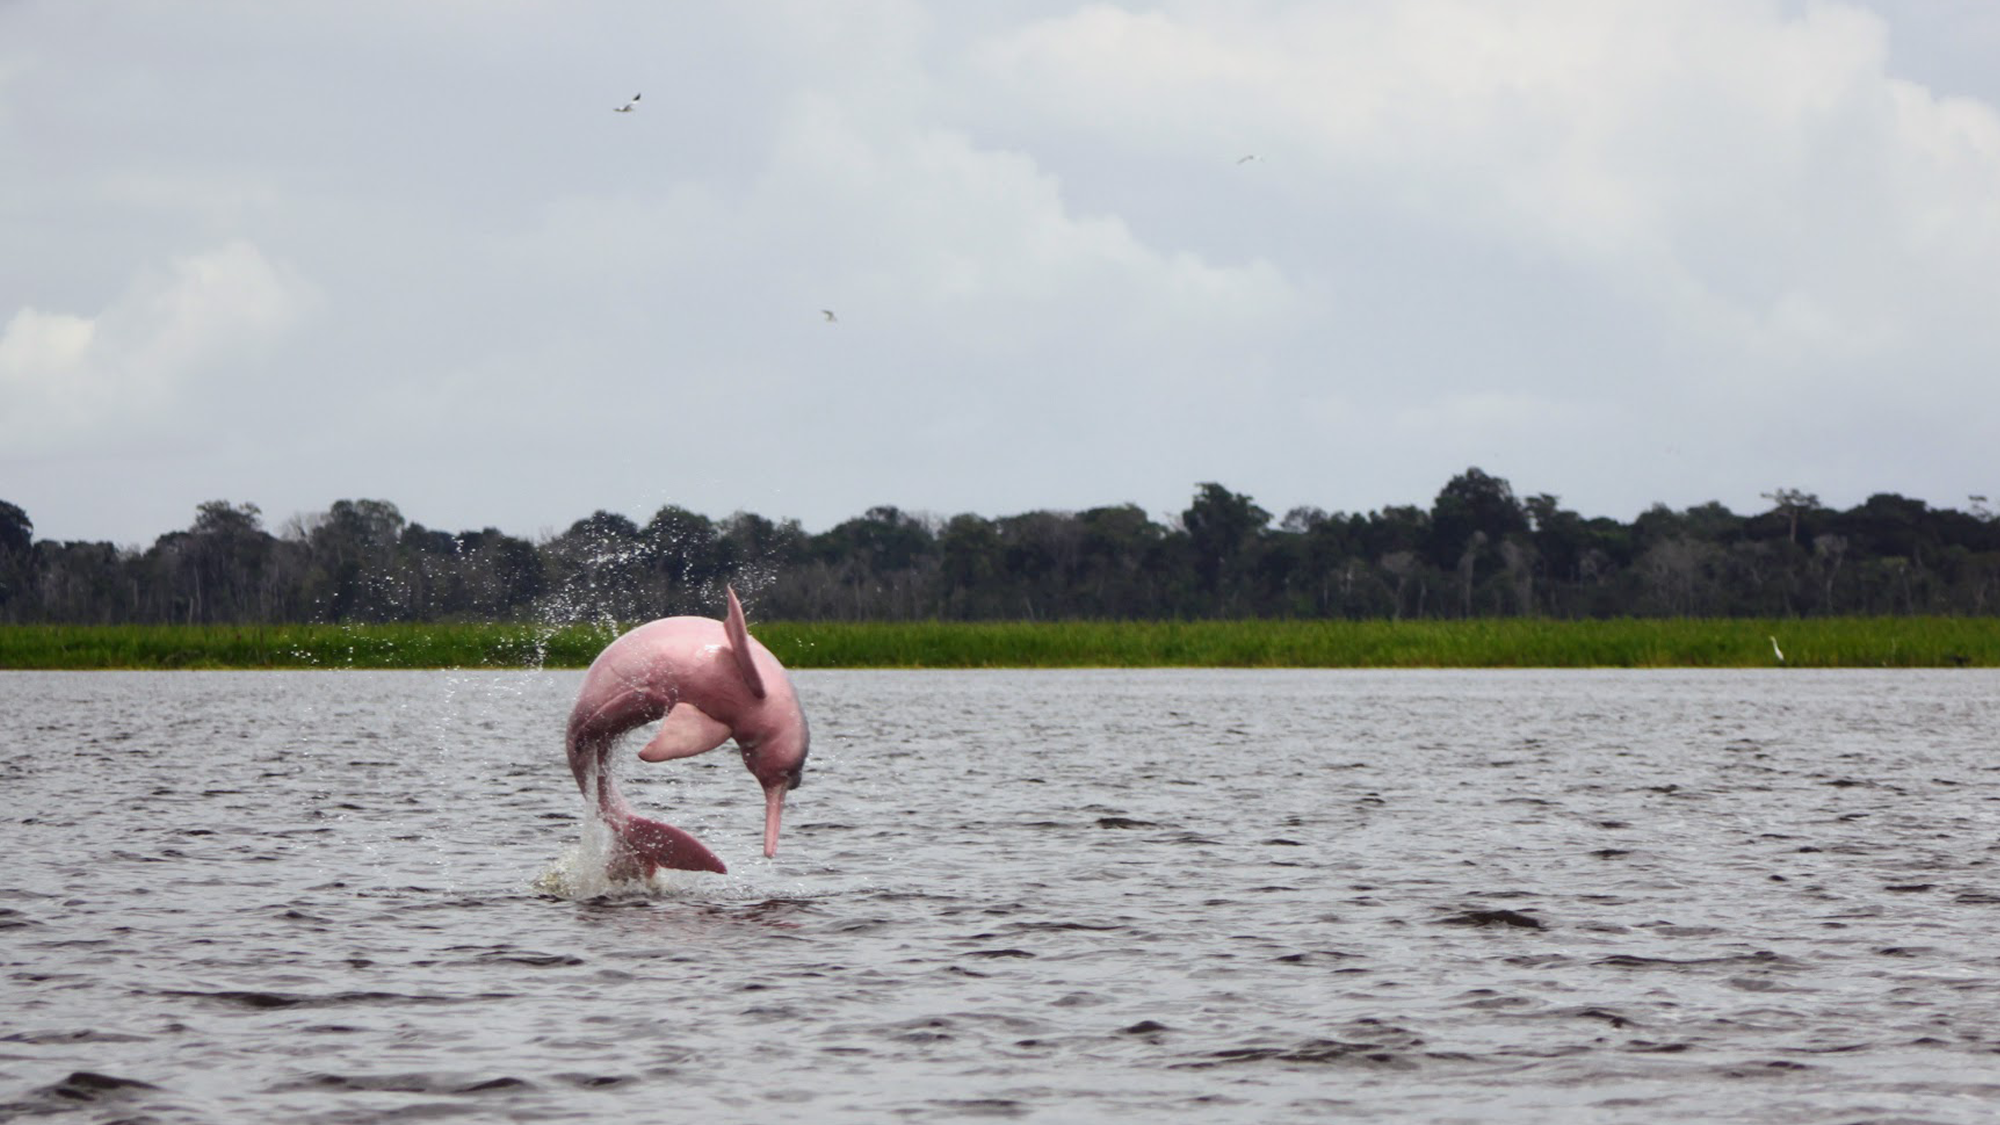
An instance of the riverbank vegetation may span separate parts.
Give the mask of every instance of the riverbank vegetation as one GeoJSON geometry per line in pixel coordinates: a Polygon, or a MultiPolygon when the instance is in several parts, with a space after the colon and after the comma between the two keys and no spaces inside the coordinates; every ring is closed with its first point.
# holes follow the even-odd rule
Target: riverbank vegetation
{"type": "MultiPolygon", "coordinates": [[[[1462,621],[894,622],[760,622],[753,632],[792,668],[1205,667],[1454,668],[2000,667],[2000,623],[1988,618],[1898,617],[1891,618],[1554,620],[1513,618],[1462,621]]],[[[323,624],[287,626],[0,626],[0,669],[423,668],[582,668],[615,634],[614,626],[323,624]]]]}
{"type": "MultiPolygon", "coordinates": [[[[35,539],[28,512],[0,501],[0,624],[223,625],[517,623],[522,630],[720,612],[723,584],[736,584],[754,621],[908,624],[894,644],[913,644],[933,622],[985,623],[980,646],[1041,645],[1061,631],[1010,628],[1006,623],[1076,623],[1081,635],[1108,621],[1162,623],[1145,636],[1169,638],[1201,621],[1422,623],[1477,620],[1566,620],[1988,616],[2000,611],[2000,519],[1976,496],[1962,510],[1886,493],[1837,511],[1802,489],[1774,489],[1765,512],[1742,516],[1715,502],[1677,511],[1657,505],[1628,522],[1574,513],[1548,493],[1518,499],[1507,481],[1473,468],[1449,480],[1432,502],[1351,514],[1298,506],[1280,517],[1216,483],[1199,484],[1185,510],[1157,519],[1134,505],[1004,516],[926,515],[880,506],[821,533],[742,511],[719,521],[669,504],[644,523],[603,510],[530,542],[494,529],[448,532],[410,521],[388,500],[339,500],[326,511],[292,516],[273,534],[254,503],[201,503],[190,528],[162,535],[149,547],[35,539]]],[[[1313,630],[1241,625],[1250,648],[1313,630]]]]}

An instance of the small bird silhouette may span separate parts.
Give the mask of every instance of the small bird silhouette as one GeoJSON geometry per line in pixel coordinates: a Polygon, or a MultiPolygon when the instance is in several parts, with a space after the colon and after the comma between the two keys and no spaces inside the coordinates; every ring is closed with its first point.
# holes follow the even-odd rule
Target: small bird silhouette
{"type": "Polygon", "coordinates": [[[1248,162],[1255,161],[1261,158],[1255,153],[1243,155],[1237,159],[1236,164],[1241,165],[1248,162]]]}
{"type": "Polygon", "coordinates": [[[838,318],[832,309],[822,309],[821,311],[827,323],[838,323],[838,318]]]}
{"type": "Polygon", "coordinates": [[[621,113],[629,113],[634,111],[642,95],[636,92],[631,99],[625,104],[619,107],[614,108],[614,112],[621,113]]]}

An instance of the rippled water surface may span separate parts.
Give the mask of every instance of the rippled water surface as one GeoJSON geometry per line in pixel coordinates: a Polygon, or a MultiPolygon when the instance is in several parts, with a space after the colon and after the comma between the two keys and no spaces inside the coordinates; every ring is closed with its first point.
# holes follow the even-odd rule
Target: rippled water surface
{"type": "Polygon", "coordinates": [[[775,861],[760,856],[761,794],[732,753],[623,770],[634,804],[701,836],[733,869],[599,894],[559,736],[581,673],[13,673],[0,675],[0,965],[0,1118],[317,1123],[425,1118],[864,1122],[903,1120],[1986,1122],[2000,1112],[2000,814],[1994,673],[1992,672],[817,672],[797,676],[817,740],[775,861]]]}

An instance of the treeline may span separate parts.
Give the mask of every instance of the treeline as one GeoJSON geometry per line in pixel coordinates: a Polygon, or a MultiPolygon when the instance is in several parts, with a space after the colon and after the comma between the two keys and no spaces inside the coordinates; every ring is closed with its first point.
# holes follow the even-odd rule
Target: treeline
{"type": "Polygon", "coordinates": [[[255,504],[213,501],[199,505],[191,528],[162,535],[145,550],[103,543],[36,540],[28,513],[0,501],[0,622],[73,624],[513,621],[626,623],[678,613],[714,613],[725,581],[736,583],[762,620],[1018,620],[1249,618],[1378,618],[1900,615],[1986,615],[2000,609],[2000,522],[1977,496],[1965,512],[1886,493],[1839,512],[1798,488],[1773,491],[1769,510],[1742,516],[1716,502],[1677,511],[1658,504],[1629,523],[1567,511],[1552,494],[1517,498],[1508,482],[1473,467],[1448,481],[1429,507],[1393,506],[1359,515],[1297,507],[1280,518],[1217,483],[1199,484],[1187,509],[1164,524],[1132,505],[989,518],[968,513],[941,519],[881,506],[819,534],[746,512],[716,520],[671,504],[643,524],[602,510],[539,542],[487,530],[448,532],[410,521],[387,500],[346,500],[268,531],[255,504]]]}

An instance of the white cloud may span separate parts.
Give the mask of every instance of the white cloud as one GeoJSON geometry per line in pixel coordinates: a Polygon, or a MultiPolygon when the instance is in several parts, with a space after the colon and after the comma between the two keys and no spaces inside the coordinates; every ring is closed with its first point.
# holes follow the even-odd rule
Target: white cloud
{"type": "Polygon", "coordinates": [[[0,378],[28,378],[34,372],[47,372],[52,382],[59,373],[72,372],[83,366],[95,333],[95,323],[89,319],[63,314],[47,314],[29,307],[18,311],[0,335],[0,378]]]}
{"type": "MultiPolygon", "coordinates": [[[[852,233],[831,236],[837,254],[851,248],[855,254],[828,263],[850,275],[836,283],[892,278],[897,293],[919,299],[932,310],[955,309],[983,323],[1006,323],[1009,315],[1065,316],[1070,309],[1096,316],[1107,306],[1182,323],[1197,320],[1234,329],[1286,316],[1294,294],[1268,262],[1228,265],[1206,261],[1200,255],[1147,245],[1115,214],[1077,214],[1065,200],[1061,183],[1024,152],[980,149],[958,130],[906,125],[876,136],[826,102],[807,100],[781,135],[765,203],[818,224],[839,223],[852,233]]],[[[1099,326],[1152,332],[1165,325],[1149,322],[1099,326]]],[[[760,220],[783,221],[768,212],[760,220]]]]}
{"type": "MultiPolygon", "coordinates": [[[[1046,369],[1074,374],[1078,365],[1050,354],[1052,349],[1124,352],[1163,361],[1193,348],[1227,354],[1248,337],[1298,318],[1303,293],[1270,261],[1216,262],[1192,251],[1148,245],[1116,215],[1079,213],[1065,197],[1062,183],[1025,152],[982,148],[962,132],[903,117],[866,117],[828,96],[806,90],[783,116],[755,176],[741,185],[688,177],[645,192],[566,197],[550,203],[535,226],[506,243],[509,267],[525,274],[595,284],[611,303],[639,302],[630,312],[658,323],[686,312],[646,303],[664,286],[704,310],[706,330],[661,341],[666,349],[708,350],[695,340],[727,323],[729,363],[797,364],[799,345],[821,359],[828,343],[817,310],[836,307],[847,336],[865,335],[986,369],[1034,354],[1046,369]],[[770,329],[804,317],[815,331],[804,346],[770,329]]],[[[892,364],[865,378],[896,378],[892,364]]]]}
{"type": "Polygon", "coordinates": [[[119,298],[91,317],[26,308],[17,309],[0,335],[0,437],[17,457],[60,451],[80,441],[92,446],[129,434],[166,432],[181,409],[234,362],[265,347],[294,326],[315,300],[311,287],[265,257],[252,244],[236,240],[204,253],[179,258],[164,272],[144,271],[119,298]]]}
{"type": "Polygon", "coordinates": [[[1368,0],[1347,5],[1273,5],[1250,17],[1217,3],[1183,3],[1141,13],[1102,3],[1021,29],[979,53],[984,70],[1054,122],[1196,158],[1242,144],[1354,188],[1339,205],[1446,230],[1527,256],[1554,256],[1626,293],[1665,322],[1762,361],[1843,362],[1869,358],[1922,332],[1939,305],[1953,306],[1969,287],[1990,308],[2000,289],[2000,118],[1984,103],[1940,98],[1886,73],[1887,26],[1847,4],[1816,4],[1793,16],[1775,3],[1705,0],[1668,4],[1590,0],[1368,0]]]}

